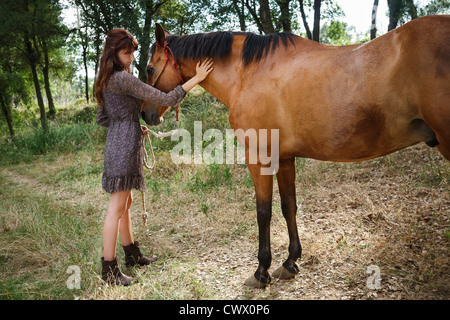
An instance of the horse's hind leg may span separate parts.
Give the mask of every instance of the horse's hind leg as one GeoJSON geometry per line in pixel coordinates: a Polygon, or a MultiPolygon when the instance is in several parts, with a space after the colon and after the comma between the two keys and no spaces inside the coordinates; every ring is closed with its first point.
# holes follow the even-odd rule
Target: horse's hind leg
{"type": "Polygon", "coordinates": [[[427,124],[434,132],[436,136],[437,143],[438,143],[437,147],[440,152],[446,159],[450,161],[450,95],[449,91],[444,93],[434,95],[432,102],[429,105],[430,107],[422,109],[424,120],[427,124]]]}
{"type": "Polygon", "coordinates": [[[277,173],[277,178],[281,200],[282,212],[287,224],[289,235],[289,254],[288,258],[281,267],[274,271],[272,275],[277,278],[284,279],[293,278],[299,271],[298,267],[295,263],[297,259],[301,257],[301,253],[302,251],[299,239],[296,221],[297,206],[296,202],[295,183],[295,158],[290,158],[292,159],[280,160],[279,170],[277,173]]]}
{"type": "Polygon", "coordinates": [[[431,128],[434,130],[438,143],[437,147],[441,154],[450,162],[450,94],[448,94],[448,98],[445,103],[446,108],[441,108],[441,114],[436,118],[440,119],[437,121],[433,119],[431,128]]]}
{"type": "Polygon", "coordinates": [[[441,154],[449,161],[450,161],[450,139],[445,140],[444,138],[441,138],[441,141],[443,141],[443,143],[440,143],[439,138],[438,139],[439,144],[437,147],[441,154]]]}
{"type": "MultiPolygon", "coordinates": [[[[423,74],[424,78],[417,77],[415,81],[419,81],[416,86],[421,94],[419,97],[420,112],[426,124],[432,129],[436,136],[437,144],[437,148],[446,159],[450,161],[450,41],[450,37],[448,33],[448,29],[441,29],[440,38],[437,40],[440,45],[436,47],[429,47],[430,50],[435,48],[434,59],[426,62],[428,74],[423,74]]],[[[450,27],[450,24],[446,23],[446,28],[450,27]]]]}

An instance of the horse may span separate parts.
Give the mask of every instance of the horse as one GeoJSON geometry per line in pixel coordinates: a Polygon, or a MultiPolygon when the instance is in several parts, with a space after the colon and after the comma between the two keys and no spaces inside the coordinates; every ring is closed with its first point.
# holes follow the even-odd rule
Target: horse
{"type": "MultiPolygon", "coordinates": [[[[271,281],[269,270],[271,264],[270,223],[272,212],[273,174],[276,174],[282,209],[289,235],[288,257],[282,265],[272,273],[272,278],[291,279],[300,271],[297,262],[302,252],[296,221],[297,208],[295,184],[295,158],[300,157],[328,161],[346,162],[361,161],[386,155],[421,142],[438,149],[446,159],[450,161],[450,15],[420,17],[367,43],[344,46],[332,46],[318,43],[290,33],[264,35],[242,32],[212,32],[180,36],[170,35],[158,24],[155,30],[155,42],[151,48],[151,57],[147,67],[147,83],[167,93],[195,75],[197,61],[210,57],[214,60],[214,69],[200,85],[229,108],[229,122],[233,130],[256,130],[260,144],[249,144],[249,136],[236,135],[238,142],[244,147],[247,166],[254,183],[259,241],[257,270],[244,283],[250,287],[265,288],[271,281]],[[271,137],[277,131],[278,141],[277,167],[269,174],[261,172],[270,165],[257,156],[256,161],[250,161],[251,155],[264,149],[272,150],[272,139],[263,139],[260,133],[265,128],[271,137]]],[[[159,125],[169,107],[156,105],[143,101],[141,107],[141,116],[148,125],[159,125]]]]}

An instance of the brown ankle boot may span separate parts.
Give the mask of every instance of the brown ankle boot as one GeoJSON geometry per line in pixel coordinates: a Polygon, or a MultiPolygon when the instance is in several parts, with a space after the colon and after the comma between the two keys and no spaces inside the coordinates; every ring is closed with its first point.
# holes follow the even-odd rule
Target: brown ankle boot
{"type": "Polygon", "coordinates": [[[134,282],[138,282],[137,279],[124,275],[121,271],[119,267],[116,259],[109,261],[105,261],[103,257],[101,258],[102,266],[102,279],[109,284],[122,285],[127,286],[134,282]]]}
{"type": "Polygon", "coordinates": [[[149,265],[150,264],[156,261],[157,259],[156,257],[150,258],[147,257],[142,254],[139,248],[139,243],[140,242],[136,241],[127,246],[123,246],[123,247],[125,254],[125,262],[126,266],[133,266],[137,264],[141,266],[149,265]]]}

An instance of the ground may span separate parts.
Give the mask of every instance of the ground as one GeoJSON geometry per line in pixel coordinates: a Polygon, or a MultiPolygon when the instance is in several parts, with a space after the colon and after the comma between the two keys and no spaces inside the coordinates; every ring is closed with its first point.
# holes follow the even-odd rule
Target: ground
{"type": "MultiPolygon", "coordinates": [[[[132,209],[135,236],[145,254],[158,256],[159,260],[150,267],[128,269],[123,266],[123,253],[118,244],[118,257],[124,272],[138,277],[141,282],[128,288],[107,286],[100,281],[101,229],[109,198],[101,189],[102,149],[80,151],[35,161],[0,168],[3,191],[0,195],[4,214],[0,221],[0,263],[2,274],[2,298],[13,298],[20,294],[27,299],[210,299],[450,299],[450,287],[448,255],[450,231],[450,164],[435,150],[421,144],[385,157],[360,163],[333,163],[297,158],[296,179],[298,210],[297,223],[304,255],[298,262],[301,272],[292,280],[274,280],[266,289],[251,289],[242,284],[256,270],[258,235],[253,187],[247,169],[241,165],[174,165],[168,152],[156,152],[156,167],[147,173],[148,225],[144,226],[141,220],[141,194],[135,191],[132,209]],[[81,288],[75,291],[64,288],[69,275],[65,270],[71,265],[78,265],[81,271],[81,288]],[[376,278],[380,280],[379,289],[374,288],[376,278]]],[[[280,266],[287,257],[288,237],[275,182],[271,234],[273,262],[271,272],[280,266]]]]}

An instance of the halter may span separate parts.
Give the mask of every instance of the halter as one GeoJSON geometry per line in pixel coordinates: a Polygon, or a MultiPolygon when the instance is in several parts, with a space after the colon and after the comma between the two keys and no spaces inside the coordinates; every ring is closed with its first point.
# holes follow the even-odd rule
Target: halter
{"type": "MultiPolygon", "coordinates": [[[[172,51],[168,45],[168,41],[166,39],[164,43],[165,62],[163,67],[152,84],[153,88],[154,87],[167,65],[170,64],[173,68],[181,80],[182,84],[184,84],[184,81],[179,71],[180,66],[177,64],[174,56],[172,51]],[[170,63],[169,57],[169,53],[170,53],[173,59],[172,63],[170,63]]],[[[176,119],[177,123],[179,121],[178,117],[179,109],[179,104],[175,107],[176,115],[176,119]]]]}

